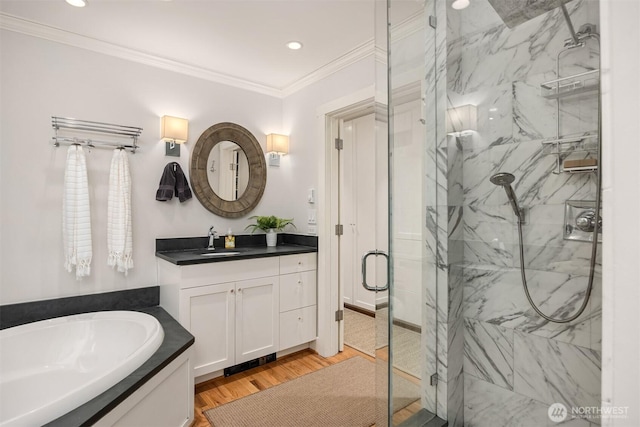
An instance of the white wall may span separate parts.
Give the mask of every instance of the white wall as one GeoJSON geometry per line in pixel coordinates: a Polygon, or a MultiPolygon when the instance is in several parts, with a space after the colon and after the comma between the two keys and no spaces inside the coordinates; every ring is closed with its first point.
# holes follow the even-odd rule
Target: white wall
{"type": "Polygon", "coordinates": [[[603,329],[602,394],[603,406],[629,407],[625,417],[603,420],[602,426],[640,426],[640,317],[640,181],[640,147],[638,143],[640,132],[640,31],[638,27],[640,20],[640,3],[636,0],[603,0],[601,4],[602,29],[603,135],[603,220],[604,224],[603,263],[606,267],[603,273],[603,329]]]}
{"type": "Polygon", "coordinates": [[[271,214],[294,219],[300,233],[307,233],[307,208],[319,208],[307,204],[307,189],[319,187],[318,159],[322,148],[316,121],[318,106],[371,85],[374,79],[373,58],[365,59],[295,93],[284,100],[194,78],[84,50],[2,30],[0,40],[1,138],[0,175],[0,304],[4,304],[149,286],[156,284],[154,247],[156,238],[171,237],[205,236],[210,224],[223,234],[229,227],[242,234],[252,214],[271,214]],[[93,262],[91,276],[79,282],[64,270],[61,231],[62,184],[67,147],[52,148],[50,116],[72,117],[142,127],[141,150],[130,158],[133,198],[134,267],[127,277],[106,267],[106,201],[111,151],[95,148],[87,157],[92,209],[93,262]],[[168,162],[178,161],[187,174],[191,151],[200,134],[209,126],[224,121],[236,122],[252,132],[264,148],[266,133],[282,133],[291,135],[291,154],[282,158],[280,168],[268,168],[267,185],[261,202],[248,217],[232,220],[216,216],[202,207],[195,197],[181,205],[177,200],[162,203],[155,200],[155,194],[163,168],[168,162]],[[182,146],[181,158],[164,156],[164,143],[159,140],[160,118],[163,114],[189,118],[189,142],[182,146]]]}
{"type": "Polygon", "coordinates": [[[307,214],[309,209],[317,210],[319,216],[324,208],[317,202],[313,205],[307,204],[307,189],[312,188],[318,189],[320,174],[325,172],[319,168],[319,159],[323,158],[324,144],[318,125],[319,108],[327,103],[346,96],[370,86],[374,83],[374,57],[369,57],[345,68],[314,84],[308,86],[284,99],[283,108],[283,132],[290,135],[290,155],[283,158],[281,164],[281,170],[277,175],[278,182],[295,181],[295,185],[288,196],[292,202],[291,208],[299,232],[307,233],[307,214]]]}
{"type": "MultiPolygon", "coordinates": [[[[155,201],[155,194],[163,168],[168,162],[177,160],[188,174],[190,152],[201,133],[216,122],[230,121],[240,124],[252,132],[264,147],[266,133],[287,133],[282,127],[282,100],[230,87],[3,30],[0,41],[1,105],[2,110],[0,188],[0,247],[0,304],[148,286],[156,283],[154,244],[157,237],[205,236],[210,225],[225,233],[229,226],[238,234],[250,221],[246,218],[227,220],[214,215],[203,208],[195,197],[184,203],[155,201]],[[63,270],[61,231],[62,184],[67,147],[53,148],[49,141],[53,133],[50,117],[54,115],[144,127],[140,143],[142,149],[130,158],[133,198],[134,268],[127,277],[106,267],[106,201],[111,151],[95,148],[87,157],[92,212],[93,258],[91,276],[81,281],[63,270]],[[190,122],[189,142],[182,146],[181,158],[164,157],[164,143],[159,140],[160,117],[165,114],[188,118],[190,122]]],[[[269,168],[264,198],[253,213],[296,217],[300,211],[292,206],[297,202],[289,198],[296,181],[293,176],[316,170],[299,164],[293,169],[286,157],[280,169],[269,168]]],[[[302,130],[293,142],[294,151],[309,139],[311,134],[302,130]]],[[[300,162],[309,162],[314,157],[306,156],[300,162]]]]}

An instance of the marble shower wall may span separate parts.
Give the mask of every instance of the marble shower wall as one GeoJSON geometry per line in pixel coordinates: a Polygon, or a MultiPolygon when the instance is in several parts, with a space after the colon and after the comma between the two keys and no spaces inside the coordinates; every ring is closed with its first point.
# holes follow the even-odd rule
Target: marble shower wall
{"type": "MultiPolygon", "coordinates": [[[[446,323],[449,340],[449,365],[459,345],[463,347],[462,375],[457,379],[463,384],[464,425],[474,426],[507,425],[530,426],[552,425],[546,413],[550,404],[559,402],[571,407],[600,406],[601,280],[597,275],[589,304],[582,317],[568,324],[549,323],[541,319],[530,307],[523,292],[519,268],[518,237],[515,218],[503,189],[490,183],[489,177],[499,171],[511,172],[517,177],[513,185],[521,206],[527,208],[527,223],[524,227],[524,247],[529,289],[542,311],[556,317],[569,316],[581,305],[587,288],[591,243],[562,240],[565,200],[595,200],[596,183],[594,174],[554,174],[557,159],[542,150],[541,139],[597,131],[597,92],[562,99],[559,104],[540,95],[539,83],[556,78],[556,58],[569,34],[560,10],[553,10],[512,29],[506,27],[486,0],[475,0],[467,10],[447,9],[446,108],[472,103],[478,108],[478,131],[464,136],[449,136],[447,142],[438,145],[445,153],[447,175],[437,185],[447,193],[439,199],[447,201],[447,257],[442,265],[447,267],[446,323]],[[451,330],[458,331],[458,326],[463,332],[462,344],[457,343],[451,330]]],[[[589,42],[586,48],[576,50],[561,58],[561,77],[598,67],[597,45],[589,42]]],[[[587,22],[598,23],[598,3],[594,0],[578,0],[567,3],[575,28],[587,22]]],[[[567,423],[583,426],[600,423],[598,419],[569,419],[567,423]]],[[[456,384],[456,374],[449,372],[447,380],[456,384]]],[[[449,403],[457,401],[449,392],[449,403]]]]}
{"type": "MultiPolygon", "coordinates": [[[[462,243],[463,231],[463,151],[458,139],[446,135],[446,122],[442,119],[447,106],[447,62],[448,52],[446,27],[438,25],[431,33],[434,40],[433,50],[427,45],[426,56],[433,55],[427,62],[434,61],[434,76],[427,75],[426,81],[434,84],[432,93],[427,92],[425,100],[435,100],[435,108],[428,109],[432,114],[427,113],[427,144],[426,191],[428,227],[427,235],[433,240],[433,255],[428,261],[427,269],[435,274],[436,291],[437,349],[437,371],[438,375],[436,415],[447,420],[451,427],[463,426],[464,420],[463,398],[464,394],[463,367],[464,327],[462,313],[463,303],[463,271],[460,267],[463,261],[464,247],[462,243]]],[[[431,9],[438,22],[446,22],[448,10],[444,2],[432,0],[426,3],[434,5],[431,9]]]]}

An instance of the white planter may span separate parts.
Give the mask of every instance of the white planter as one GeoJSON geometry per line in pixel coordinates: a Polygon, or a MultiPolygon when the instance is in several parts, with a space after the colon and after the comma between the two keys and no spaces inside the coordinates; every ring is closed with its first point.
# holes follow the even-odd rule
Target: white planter
{"type": "Polygon", "coordinates": [[[277,244],[277,238],[278,234],[276,229],[269,229],[268,231],[267,229],[266,237],[267,247],[275,247],[277,244]]]}

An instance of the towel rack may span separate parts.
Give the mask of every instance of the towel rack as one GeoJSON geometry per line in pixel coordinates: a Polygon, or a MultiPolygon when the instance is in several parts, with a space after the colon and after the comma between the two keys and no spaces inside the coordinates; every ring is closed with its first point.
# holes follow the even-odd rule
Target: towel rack
{"type": "Polygon", "coordinates": [[[128,126],[69,118],[52,116],[52,126],[55,130],[55,134],[52,138],[53,145],[57,147],[62,143],[84,145],[90,147],[114,147],[124,149],[128,149],[135,153],[138,148],[137,141],[143,129],[139,127],[128,126]],[[83,137],[58,135],[59,129],[67,129],[71,132],[90,133],[94,133],[111,136],[118,139],[131,139],[132,142],[127,143],[117,140],[110,141],[83,137]]]}

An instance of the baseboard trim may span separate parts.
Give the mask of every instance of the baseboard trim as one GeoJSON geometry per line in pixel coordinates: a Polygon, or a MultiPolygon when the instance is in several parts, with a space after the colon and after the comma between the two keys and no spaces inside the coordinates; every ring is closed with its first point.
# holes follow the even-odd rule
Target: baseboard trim
{"type": "MultiPolygon", "coordinates": [[[[412,323],[402,320],[398,319],[394,319],[393,323],[394,325],[414,332],[421,333],[421,327],[412,323]]],[[[344,306],[345,308],[374,318],[376,317],[375,313],[357,306],[345,303],[344,306]]],[[[389,305],[385,303],[382,307],[383,308],[389,305]]],[[[378,305],[377,308],[381,308],[381,305],[378,305]]]]}
{"type": "Polygon", "coordinates": [[[410,330],[414,332],[421,333],[421,327],[412,323],[398,319],[394,319],[393,324],[404,329],[410,330]]]}
{"type": "Polygon", "coordinates": [[[362,308],[361,307],[345,303],[344,307],[353,311],[375,318],[375,312],[362,308]]]}

